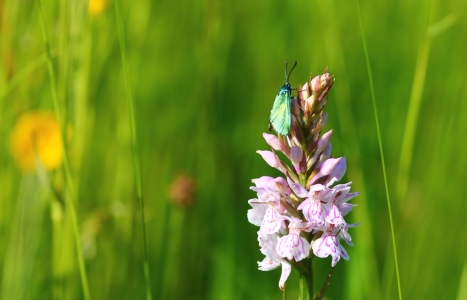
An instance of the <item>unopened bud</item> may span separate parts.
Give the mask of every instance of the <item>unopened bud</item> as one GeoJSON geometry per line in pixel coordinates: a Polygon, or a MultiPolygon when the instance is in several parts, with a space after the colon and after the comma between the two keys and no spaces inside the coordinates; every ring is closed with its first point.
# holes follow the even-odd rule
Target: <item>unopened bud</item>
{"type": "Polygon", "coordinates": [[[333,79],[325,69],[324,75],[319,75],[310,80],[310,85],[312,93],[315,99],[316,103],[312,103],[314,104],[312,108],[313,111],[318,111],[323,107],[326,102],[327,98],[327,94],[332,86],[333,82],[333,79]]]}
{"type": "Polygon", "coordinates": [[[301,109],[297,100],[295,97],[292,97],[291,102],[291,111],[294,116],[299,117],[301,113],[301,109]]]}
{"type": "Polygon", "coordinates": [[[183,208],[189,207],[193,202],[196,189],[196,183],[194,179],[190,176],[186,174],[181,173],[173,180],[169,188],[168,194],[171,201],[175,204],[183,208]]]}

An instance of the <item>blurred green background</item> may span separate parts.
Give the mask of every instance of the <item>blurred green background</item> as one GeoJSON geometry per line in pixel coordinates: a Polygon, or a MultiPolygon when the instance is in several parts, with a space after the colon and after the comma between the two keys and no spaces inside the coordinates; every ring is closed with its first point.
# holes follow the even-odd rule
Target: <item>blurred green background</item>
{"type": "MultiPolygon", "coordinates": [[[[396,277],[383,175],[356,1],[321,0],[301,1],[141,1],[122,3],[131,89],[133,94],[146,217],[148,259],[151,275],[151,290],[154,299],[282,299],[278,284],[280,269],[269,272],[258,271],[256,262],[262,260],[256,236],[257,228],[247,222],[248,200],[256,196],[250,189],[251,179],[266,175],[279,176],[255,151],[269,149],[261,134],[267,131],[269,113],[277,90],[284,82],[284,60],[299,62],[289,81],[295,87],[327,68],[337,78],[329,96],[327,129],[334,129],[332,140],[334,156],[347,156],[347,173],[342,182],[353,181],[352,190],[363,194],[351,201],[358,205],[347,218],[362,225],[350,231],[355,245],[346,247],[352,259],[338,263],[328,292],[327,299],[397,299],[396,277]],[[193,203],[181,206],[169,201],[177,184],[187,190],[186,200],[193,203]]],[[[466,135],[467,92],[466,83],[467,26],[465,1],[397,1],[362,1],[361,6],[372,71],[392,206],[403,296],[407,299],[467,299],[467,250],[465,184],[467,176],[466,135]]],[[[70,135],[67,145],[75,194],[75,204],[91,298],[96,299],[145,299],[144,256],[140,212],[133,173],[131,135],[114,4],[110,2],[90,12],[87,1],[43,1],[44,23],[49,36],[59,104],[70,135]]],[[[54,111],[37,1],[0,0],[0,298],[5,299],[83,299],[70,212],[34,173],[21,173],[10,152],[10,140],[16,120],[26,112],[38,110],[54,111]]],[[[62,168],[46,173],[51,185],[65,198],[67,187],[62,168]]],[[[315,261],[315,290],[321,286],[331,264],[330,258],[315,261]]],[[[298,276],[294,270],[286,286],[289,299],[297,298],[298,276]]]]}

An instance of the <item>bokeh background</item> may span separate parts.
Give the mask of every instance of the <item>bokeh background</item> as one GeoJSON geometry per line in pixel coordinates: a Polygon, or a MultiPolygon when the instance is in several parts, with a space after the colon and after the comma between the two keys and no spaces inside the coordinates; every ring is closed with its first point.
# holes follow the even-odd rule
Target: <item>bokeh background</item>
{"type": "MultiPolygon", "coordinates": [[[[361,222],[361,226],[350,231],[355,245],[346,247],[352,259],[338,263],[326,298],[331,299],[397,299],[397,286],[386,196],[367,70],[359,25],[357,1],[333,0],[283,1],[160,1],[143,0],[122,2],[131,90],[133,96],[146,219],[148,260],[151,276],[151,290],[154,299],[282,299],[278,284],[280,269],[269,272],[258,271],[256,262],[263,259],[256,238],[257,228],[247,222],[248,199],[254,198],[250,180],[264,175],[279,176],[255,151],[269,149],[261,135],[268,130],[268,117],[277,90],[284,82],[284,60],[299,61],[289,81],[295,87],[328,68],[336,80],[329,96],[327,129],[334,129],[332,140],[334,156],[347,156],[347,173],[342,182],[353,181],[352,190],[363,193],[351,201],[358,205],[349,215],[350,222],[361,222]]],[[[363,24],[371,63],[397,244],[402,293],[405,299],[467,299],[467,234],[465,229],[467,162],[466,148],[467,110],[467,26],[465,1],[361,1],[363,24]]],[[[87,1],[43,1],[44,22],[52,57],[56,89],[74,189],[74,204],[90,292],[93,299],[145,299],[144,254],[140,207],[136,193],[130,127],[114,3],[94,0],[88,5],[87,1]]],[[[0,0],[0,298],[5,299],[83,299],[70,209],[65,200],[69,188],[62,165],[25,168],[23,148],[12,146],[18,121],[29,114],[46,111],[55,114],[37,0],[0,0]]],[[[319,289],[330,267],[330,259],[315,260],[315,289],[319,289]]],[[[286,285],[289,299],[295,299],[299,287],[295,270],[286,285]]],[[[58,125],[45,126],[46,141],[52,141],[58,125]]],[[[50,142],[52,157],[61,151],[60,144],[50,142]]],[[[32,118],[26,127],[42,122],[32,118]]]]}

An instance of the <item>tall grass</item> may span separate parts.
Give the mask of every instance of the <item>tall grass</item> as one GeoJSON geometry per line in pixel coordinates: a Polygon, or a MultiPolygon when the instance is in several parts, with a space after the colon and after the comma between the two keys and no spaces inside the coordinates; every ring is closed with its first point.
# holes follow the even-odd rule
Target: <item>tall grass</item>
{"type": "Polygon", "coordinates": [[[49,37],[45,24],[41,0],[37,1],[42,36],[45,46],[45,51],[47,58],[47,69],[50,82],[51,97],[52,99],[54,111],[60,127],[60,132],[62,140],[63,156],[63,170],[66,183],[65,193],[66,205],[66,209],[69,214],[72,226],[74,240],[76,248],[76,255],[78,263],[83,293],[83,295],[86,300],[90,299],[89,285],[84,262],[82,246],[75,205],[76,205],[76,195],[71,173],[70,164],[68,158],[68,151],[66,129],[68,123],[63,118],[61,105],[59,101],[57,93],[58,86],[52,59],[49,37]]]}
{"type": "Polygon", "coordinates": [[[398,293],[398,296],[400,300],[402,299],[402,294],[400,280],[399,267],[397,249],[395,235],[394,223],[390,198],[389,191],[387,176],[386,167],[384,156],[383,146],[381,138],[380,124],[376,102],[376,99],[374,89],[372,69],[369,58],[368,48],[367,46],[362,17],[360,2],[361,1],[357,0],[358,15],[361,35],[363,47],[365,55],[366,64],[368,73],[369,82],[369,86],[370,90],[375,122],[378,144],[380,152],[381,163],[384,181],[387,203],[391,236],[391,240],[393,247],[394,260],[394,264],[396,272],[396,277],[398,293]]]}
{"type": "Polygon", "coordinates": [[[139,151],[136,134],[137,134],[135,120],[134,106],[127,62],[125,31],[122,18],[122,8],[119,0],[114,2],[116,20],[118,29],[119,42],[120,46],[123,74],[125,86],[127,103],[129,113],[131,137],[133,159],[134,179],[135,177],[136,192],[141,213],[141,222],[143,246],[144,257],[143,266],[146,288],[146,299],[151,300],[152,298],[150,274],[148,259],[148,251],[147,246],[145,210],[142,188],[141,170],[141,166],[139,155],[139,151]]]}

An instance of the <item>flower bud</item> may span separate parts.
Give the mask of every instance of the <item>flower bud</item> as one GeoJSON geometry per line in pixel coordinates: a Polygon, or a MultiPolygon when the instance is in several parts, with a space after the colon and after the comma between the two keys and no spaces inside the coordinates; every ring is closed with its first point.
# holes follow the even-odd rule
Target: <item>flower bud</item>
{"type": "Polygon", "coordinates": [[[330,158],[332,149],[332,146],[330,142],[328,145],[323,151],[320,156],[319,160],[322,161],[326,160],[326,159],[330,158]]]}
{"type": "Polygon", "coordinates": [[[327,99],[326,98],[327,94],[331,87],[333,83],[333,79],[332,78],[329,74],[326,69],[323,75],[321,75],[317,76],[310,80],[310,85],[312,92],[312,94],[316,99],[317,100],[313,107],[313,111],[317,111],[321,109],[324,105],[325,104],[327,99]]]}
{"type": "MultiPolygon", "coordinates": [[[[300,126],[295,122],[292,123],[294,124],[292,128],[293,132],[291,139],[291,143],[294,145],[302,145],[305,141],[305,137],[304,137],[300,126]]],[[[296,117],[292,116],[293,119],[296,117]]]]}
{"type": "Polygon", "coordinates": [[[299,117],[301,113],[301,109],[299,105],[298,100],[294,97],[292,97],[291,100],[291,111],[294,116],[296,116],[296,122],[298,119],[297,117],[299,117]]]}
{"type": "Polygon", "coordinates": [[[263,133],[263,136],[266,141],[273,149],[278,151],[282,151],[282,146],[280,141],[277,136],[273,135],[274,134],[263,133]]]}
{"type": "Polygon", "coordinates": [[[339,158],[330,158],[323,162],[318,171],[312,178],[309,182],[310,185],[314,183],[319,179],[323,177],[328,176],[325,183],[329,182],[333,179],[338,181],[342,178],[346,170],[346,166],[345,157],[341,157],[339,158]]]}
{"type": "Polygon", "coordinates": [[[321,128],[324,128],[326,124],[328,119],[328,115],[327,112],[323,112],[321,116],[321,120],[320,124],[321,128]]]}
{"type": "MultiPolygon", "coordinates": [[[[325,149],[324,150],[319,148],[319,146],[314,155],[310,163],[310,166],[314,165],[317,161],[324,161],[329,158],[330,158],[332,149],[331,142],[330,144],[328,140],[328,143],[325,149]]],[[[318,144],[319,145],[319,141],[318,144]]]]}
{"type": "Polygon", "coordinates": [[[286,173],[286,168],[285,170],[284,165],[280,160],[276,154],[272,151],[264,151],[258,150],[257,153],[261,155],[266,162],[267,163],[272,167],[277,169],[283,173],[286,173]]]}
{"type": "Polygon", "coordinates": [[[333,168],[330,174],[329,173],[329,178],[330,179],[326,180],[326,183],[334,179],[336,181],[337,181],[341,180],[344,175],[346,171],[346,158],[344,157],[342,157],[337,159],[337,163],[333,168]]]}
{"type": "Polygon", "coordinates": [[[291,148],[291,152],[290,157],[291,161],[295,164],[297,164],[301,161],[303,156],[300,148],[296,146],[294,146],[291,148]]]}
{"type": "Polygon", "coordinates": [[[329,143],[329,141],[331,137],[333,130],[330,130],[322,135],[318,142],[318,150],[322,150],[321,151],[325,149],[329,143]]]}
{"type": "Polygon", "coordinates": [[[193,202],[195,195],[196,188],[196,184],[195,179],[185,173],[179,173],[172,182],[169,188],[168,193],[170,199],[172,203],[177,205],[183,208],[189,207],[193,202]]]}
{"type": "Polygon", "coordinates": [[[300,87],[299,94],[299,98],[304,100],[310,97],[311,95],[311,91],[309,89],[309,85],[307,81],[303,86],[300,87]]]}
{"type": "Polygon", "coordinates": [[[306,170],[301,170],[305,168],[302,168],[301,165],[303,157],[303,153],[301,149],[299,147],[295,146],[294,145],[291,149],[290,158],[292,162],[296,172],[301,173],[306,170]]]}

